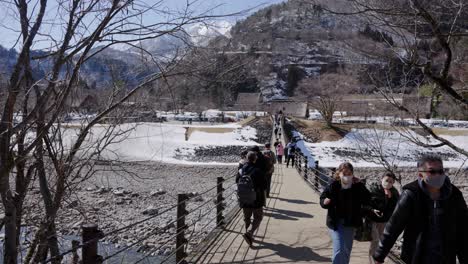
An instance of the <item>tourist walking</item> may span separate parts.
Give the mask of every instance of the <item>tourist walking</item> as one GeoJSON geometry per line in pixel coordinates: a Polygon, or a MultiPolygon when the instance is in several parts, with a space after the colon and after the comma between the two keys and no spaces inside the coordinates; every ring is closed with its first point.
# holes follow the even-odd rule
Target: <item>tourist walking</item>
{"type": "Polygon", "coordinates": [[[292,167],[294,167],[295,163],[295,159],[296,145],[295,141],[290,141],[286,146],[287,150],[286,165],[286,167],[288,167],[291,160],[292,164],[292,167]]]}
{"type": "Polygon", "coordinates": [[[282,158],[284,154],[284,148],[281,142],[280,141],[276,147],[276,149],[277,159],[279,164],[282,164],[282,158]]]}
{"type": "Polygon", "coordinates": [[[468,264],[468,211],[466,202],[460,190],[452,184],[450,180],[445,174],[441,158],[434,155],[424,155],[417,162],[418,176],[416,180],[404,186],[402,193],[394,211],[385,228],[380,243],[373,256],[376,263],[383,263],[390,250],[403,231],[403,242],[401,250],[401,259],[408,264],[455,264],[457,257],[460,264],[468,264]]]}
{"type": "MultiPolygon", "coordinates": [[[[280,143],[277,139],[274,144],[275,152],[276,150],[276,149],[279,143],[280,143]]],[[[276,154],[277,156],[277,153],[276,154]]]]}
{"type": "Polygon", "coordinates": [[[371,232],[372,240],[370,244],[369,255],[369,260],[370,264],[374,264],[375,262],[372,256],[377,248],[385,226],[387,222],[391,216],[396,206],[397,202],[399,198],[399,191],[393,186],[396,180],[396,176],[392,172],[388,172],[384,174],[380,182],[372,184],[369,189],[371,197],[371,207],[375,210],[374,213],[369,214],[368,217],[371,220],[372,230],[371,232]]]}
{"type": "Polygon", "coordinates": [[[238,163],[238,168],[239,174],[242,168],[245,164],[246,162],[247,164],[247,155],[248,151],[246,150],[245,150],[240,153],[240,158],[241,158],[238,163]]]}
{"type": "MultiPolygon", "coordinates": [[[[263,154],[259,146],[254,146],[249,150],[255,152],[257,155],[257,159],[255,163],[255,167],[258,168],[259,171],[266,180],[267,178],[266,176],[268,171],[270,170],[269,161],[263,154]]],[[[264,195],[266,195],[266,188],[265,191],[264,195]]]]}
{"type": "Polygon", "coordinates": [[[262,154],[265,158],[266,162],[266,172],[265,174],[267,182],[266,197],[269,198],[270,196],[271,185],[272,177],[274,170],[274,164],[276,164],[276,157],[275,153],[271,150],[271,144],[266,142],[265,147],[265,148],[262,154]]]}
{"type": "Polygon", "coordinates": [[[238,188],[239,204],[243,211],[245,226],[246,231],[243,236],[248,245],[252,247],[254,234],[260,225],[263,217],[263,207],[265,204],[265,192],[267,185],[267,183],[263,173],[255,166],[258,159],[258,153],[251,151],[247,152],[247,162],[241,170],[236,180],[238,188]]]}
{"type": "Polygon", "coordinates": [[[370,194],[364,185],[358,178],[354,177],[352,163],[346,162],[339,165],[334,178],[324,190],[320,197],[320,204],[323,208],[328,210],[327,217],[327,225],[333,244],[332,264],[348,264],[350,259],[354,236],[355,228],[362,225],[363,208],[369,206],[370,194]]]}

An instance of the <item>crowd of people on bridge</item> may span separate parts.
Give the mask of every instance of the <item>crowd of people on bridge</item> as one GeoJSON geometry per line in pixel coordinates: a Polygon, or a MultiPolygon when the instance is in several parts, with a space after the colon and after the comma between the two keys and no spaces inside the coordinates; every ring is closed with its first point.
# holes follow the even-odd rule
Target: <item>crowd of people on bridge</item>
{"type": "Polygon", "coordinates": [[[333,243],[332,264],[349,264],[356,229],[363,228],[363,220],[371,221],[371,241],[369,253],[369,263],[383,263],[399,236],[403,232],[403,243],[401,249],[401,259],[407,264],[456,264],[457,257],[460,264],[468,264],[468,211],[466,203],[461,192],[450,180],[445,174],[442,158],[432,155],[423,155],[417,163],[418,174],[415,180],[407,185],[403,186],[401,196],[394,186],[396,179],[395,175],[391,173],[384,173],[380,183],[371,185],[369,191],[361,180],[355,176],[352,164],[348,162],[342,163],[336,171],[336,176],[326,187],[320,197],[320,205],[327,210],[327,224],[333,243]]]}
{"type": "MultiPolygon", "coordinates": [[[[328,227],[333,246],[332,264],[349,264],[354,240],[362,240],[363,235],[370,242],[369,255],[369,264],[382,264],[403,232],[403,240],[401,251],[401,259],[408,264],[457,264],[468,264],[468,208],[461,191],[451,183],[450,178],[446,176],[442,160],[439,156],[427,154],[421,156],[417,163],[417,175],[412,183],[403,185],[401,195],[395,186],[398,178],[391,172],[383,173],[380,180],[367,188],[365,182],[355,175],[353,165],[349,162],[341,163],[336,170],[334,176],[326,186],[320,196],[320,206],[327,210],[326,226],[328,227]]],[[[272,149],[270,143],[265,144],[263,151],[257,145],[242,153],[237,177],[239,202],[244,214],[245,230],[243,236],[248,245],[252,246],[255,231],[259,228],[263,217],[263,210],[270,195],[272,176],[277,162],[281,163],[284,156],[287,168],[290,163],[294,167],[297,142],[293,139],[284,148],[278,135],[281,129],[275,122],[274,135],[276,139],[272,149]]]]}

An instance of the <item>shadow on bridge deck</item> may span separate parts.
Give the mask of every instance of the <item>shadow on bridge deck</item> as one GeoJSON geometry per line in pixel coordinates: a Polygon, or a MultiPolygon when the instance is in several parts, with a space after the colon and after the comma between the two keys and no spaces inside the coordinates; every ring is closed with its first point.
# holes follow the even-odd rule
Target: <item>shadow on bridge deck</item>
{"type": "MultiPolygon", "coordinates": [[[[254,239],[254,244],[251,249],[245,242],[242,235],[245,231],[242,214],[238,212],[232,220],[206,248],[200,254],[193,254],[195,260],[190,263],[215,263],[219,264],[230,263],[331,263],[332,244],[325,224],[326,210],[320,208],[318,195],[306,184],[294,169],[278,165],[275,172],[272,189],[272,197],[267,200],[263,221],[254,239]]],[[[368,242],[354,242],[351,263],[368,263],[368,242]]]]}

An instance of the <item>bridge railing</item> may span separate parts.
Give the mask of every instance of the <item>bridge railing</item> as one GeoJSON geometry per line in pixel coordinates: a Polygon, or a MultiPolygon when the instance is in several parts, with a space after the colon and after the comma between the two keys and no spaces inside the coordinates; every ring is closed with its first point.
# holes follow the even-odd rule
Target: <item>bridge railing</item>
{"type": "Polygon", "coordinates": [[[138,246],[148,239],[166,233],[170,233],[169,237],[162,239],[158,246],[149,249],[133,263],[140,263],[154,256],[164,248],[168,249],[168,244],[176,244],[168,250],[158,263],[188,263],[189,243],[196,245],[205,237],[210,235],[214,230],[226,224],[225,215],[231,215],[233,211],[238,210],[237,204],[236,185],[234,179],[236,175],[227,178],[217,177],[216,185],[199,193],[186,193],[178,194],[176,204],[166,206],[158,209],[157,213],[117,229],[112,230],[105,233],[101,232],[95,223],[87,223],[82,225],[82,241],[78,243],[75,241],[71,249],[63,252],[57,256],[52,256],[41,263],[60,263],[67,257],[66,263],[78,263],[77,251],[81,249],[81,264],[92,264],[103,263],[114,258],[122,257],[127,251],[138,246]],[[174,210],[177,218],[168,220],[164,226],[156,226],[145,234],[117,250],[104,256],[99,255],[97,243],[104,238],[131,231],[136,227],[151,220],[159,218],[166,220],[169,214],[174,214],[174,210]],[[189,202],[192,208],[188,208],[189,202]],[[195,205],[196,201],[201,203],[195,205]]]}

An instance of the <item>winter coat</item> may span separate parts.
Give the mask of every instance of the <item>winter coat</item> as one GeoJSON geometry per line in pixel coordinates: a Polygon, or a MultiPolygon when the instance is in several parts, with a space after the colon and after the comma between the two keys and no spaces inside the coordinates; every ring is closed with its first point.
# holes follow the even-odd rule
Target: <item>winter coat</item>
{"type": "Polygon", "coordinates": [[[387,222],[390,218],[396,206],[397,202],[399,198],[399,193],[395,187],[390,188],[391,198],[388,198],[385,193],[383,186],[379,183],[375,183],[370,186],[369,191],[370,191],[371,199],[370,205],[372,209],[376,209],[383,213],[382,217],[378,217],[373,213],[368,214],[368,218],[375,222],[382,223],[387,222]]]}
{"type": "Polygon", "coordinates": [[[320,197],[320,203],[321,207],[328,210],[326,223],[328,228],[335,230],[337,230],[337,224],[339,217],[338,207],[342,207],[345,206],[351,213],[345,216],[344,221],[345,226],[359,227],[362,223],[362,217],[365,212],[364,208],[369,205],[370,197],[370,193],[362,182],[353,183],[351,188],[346,190],[342,189],[340,180],[332,179],[329,184],[322,193],[320,197]],[[349,194],[349,199],[345,200],[350,202],[345,205],[343,204],[337,204],[341,201],[340,196],[345,192],[349,194]],[[329,198],[332,202],[326,206],[324,203],[325,198],[329,198]]]}
{"type": "MultiPolygon", "coordinates": [[[[256,193],[256,199],[253,205],[246,206],[244,205],[240,206],[243,208],[262,208],[266,203],[266,199],[265,192],[267,188],[267,181],[265,175],[266,174],[261,173],[259,169],[254,164],[247,162],[241,170],[241,171],[245,171],[249,173],[252,171],[252,172],[251,176],[256,193]]],[[[236,184],[239,180],[241,176],[239,174],[236,178],[236,184]]]]}
{"type": "Polygon", "coordinates": [[[269,169],[267,158],[261,153],[263,152],[258,152],[257,155],[257,159],[255,163],[255,167],[259,169],[259,173],[265,174],[264,175],[264,176],[266,175],[270,168],[269,169]]]}
{"type": "Polygon", "coordinates": [[[278,144],[276,151],[277,149],[277,155],[279,156],[283,156],[284,154],[284,148],[282,144],[280,144],[279,146],[278,144]]]}
{"type": "Polygon", "coordinates": [[[427,247],[429,240],[427,237],[431,231],[432,219],[439,219],[441,228],[440,233],[442,239],[439,243],[443,252],[442,259],[437,263],[444,264],[455,264],[457,256],[460,264],[468,264],[468,211],[466,203],[461,192],[458,188],[451,184],[448,177],[441,190],[441,196],[445,193],[446,198],[435,201],[428,196],[417,180],[403,187],[403,191],[393,214],[387,223],[379,246],[374,255],[375,260],[382,262],[387,255],[401,233],[404,230],[401,257],[404,262],[408,264],[424,264],[422,258],[432,253],[427,247]],[[434,207],[438,207],[436,212],[434,207]]]}
{"type": "Polygon", "coordinates": [[[295,154],[296,148],[296,144],[294,143],[288,143],[286,147],[287,149],[287,155],[293,156],[295,154]]]}

